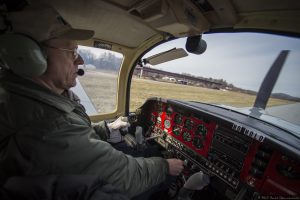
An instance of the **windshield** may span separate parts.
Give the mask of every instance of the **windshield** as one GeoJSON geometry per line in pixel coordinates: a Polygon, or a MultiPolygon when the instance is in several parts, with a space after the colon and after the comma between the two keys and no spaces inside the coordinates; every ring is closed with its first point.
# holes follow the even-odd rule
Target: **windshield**
{"type": "MultiPolygon", "coordinates": [[[[297,124],[300,118],[288,117],[287,115],[299,116],[300,86],[298,77],[300,73],[300,40],[296,38],[268,34],[250,33],[222,33],[218,34],[207,34],[202,37],[207,43],[207,50],[201,55],[190,54],[186,57],[156,65],[145,64],[143,68],[139,67],[135,68],[131,89],[131,99],[130,110],[133,111],[144,103],[147,98],[152,97],[158,97],[200,102],[234,107],[240,110],[247,109],[252,107],[256,98],[256,94],[266,74],[281,50],[290,50],[290,52],[275,86],[271,97],[268,102],[266,113],[297,124]],[[280,111],[269,111],[270,107],[280,111]],[[293,105],[293,110],[288,106],[288,110],[286,105],[293,105]]],[[[156,47],[147,53],[144,58],[175,48],[185,48],[186,38],[182,38],[165,43],[156,47]]]]}

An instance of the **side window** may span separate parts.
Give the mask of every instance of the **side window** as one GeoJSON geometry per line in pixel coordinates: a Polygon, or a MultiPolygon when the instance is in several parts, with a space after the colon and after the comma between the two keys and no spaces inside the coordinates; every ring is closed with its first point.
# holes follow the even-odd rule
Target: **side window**
{"type": "Polygon", "coordinates": [[[77,86],[71,89],[80,97],[81,103],[85,108],[88,115],[92,115],[97,114],[113,112],[116,108],[117,90],[117,84],[119,71],[123,60],[123,55],[119,53],[107,50],[100,49],[91,47],[79,46],[78,49],[81,56],[85,62],[85,64],[79,67],[85,71],[84,76],[78,76],[77,82],[77,86]]]}

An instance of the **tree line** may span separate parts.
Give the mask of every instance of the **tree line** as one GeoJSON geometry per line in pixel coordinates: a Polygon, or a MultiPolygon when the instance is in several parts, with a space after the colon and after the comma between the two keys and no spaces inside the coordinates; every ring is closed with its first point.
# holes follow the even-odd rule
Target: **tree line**
{"type": "Polygon", "coordinates": [[[115,56],[113,53],[105,51],[106,52],[99,54],[101,55],[95,55],[91,50],[85,49],[79,49],[78,51],[81,56],[84,60],[86,65],[90,64],[96,67],[96,69],[100,70],[119,71],[120,66],[122,61],[122,58],[115,56]]]}

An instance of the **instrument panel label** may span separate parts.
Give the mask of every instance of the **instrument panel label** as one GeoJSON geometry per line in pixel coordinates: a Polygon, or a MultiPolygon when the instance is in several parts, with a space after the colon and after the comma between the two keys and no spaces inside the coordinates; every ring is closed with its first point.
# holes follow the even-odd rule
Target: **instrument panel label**
{"type": "Polygon", "coordinates": [[[259,131],[252,128],[246,127],[245,127],[241,124],[235,122],[234,124],[233,122],[232,129],[239,133],[243,134],[252,138],[260,142],[263,142],[265,138],[263,133],[259,131]]]}

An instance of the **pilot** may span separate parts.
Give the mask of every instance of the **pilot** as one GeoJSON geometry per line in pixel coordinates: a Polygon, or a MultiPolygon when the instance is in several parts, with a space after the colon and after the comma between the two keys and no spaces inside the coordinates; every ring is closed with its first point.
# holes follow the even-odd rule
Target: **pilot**
{"type": "Polygon", "coordinates": [[[76,40],[85,40],[93,37],[93,31],[77,29],[73,29],[52,7],[40,4],[27,5],[20,11],[8,12],[0,30],[6,30],[5,34],[0,35],[0,56],[1,62],[0,85],[1,92],[0,111],[0,174],[2,183],[10,177],[15,176],[30,176],[74,174],[95,175],[106,181],[131,198],[163,182],[167,175],[178,176],[183,169],[183,162],[178,159],[166,159],[159,157],[145,158],[141,157],[135,158],[116,150],[106,140],[118,133],[117,129],[129,125],[119,120],[112,123],[100,122],[95,130],[89,118],[82,107],[77,103],[66,97],[63,93],[76,85],[78,66],[84,63],[82,57],[78,54],[76,40]]]}

